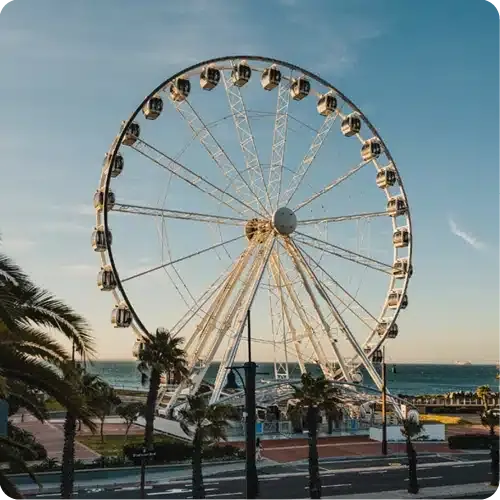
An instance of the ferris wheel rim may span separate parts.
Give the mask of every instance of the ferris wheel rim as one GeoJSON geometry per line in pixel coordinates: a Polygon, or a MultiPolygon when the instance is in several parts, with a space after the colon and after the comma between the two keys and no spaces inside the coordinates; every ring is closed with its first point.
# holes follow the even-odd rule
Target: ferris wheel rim
{"type": "MultiPolygon", "coordinates": [[[[204,60],[183,69],[165,80],[146,96],[136,109],[123,124],[122,129],[115,139],[109,154],[109,164],[113,163],[122,145],[122,141],[130,125],[139,114],[148,101],[175,79],[209,65],[227,61],[242,60],[275,64],[300,73],[316,81],[322,85],[333,90],[352,110],[358,113],[367,127],[380,142],[385,154],[396,174],[399,187],[402,195],[407,200],[406,190],[395,161],[381,135],[359,107],[349,98],[328,81],[316,74],[297,65],[270,57],[254,55],[231,55],[204,60]]],[[[140,334],[148,337],[152,334],[146,327],[137,313],[134,306],[127,293],[120,278],[120,274],[115,262],[112,246],[108,240],[109,223],[108,198],[112,177],[110,167],[105,174],[104,185],[101,189],[104,191],[102,215],[102,224],[104,228],[104,236],[106,247],[105,254],[109,261],[116,283],[117,292],[132,314],[133,320],[133,327],[138,327],[140,334]]],[[[412,262],[413,246],[413,234],[410,208],[407,204],[406,221],[406,228],[411,236],[407,248],[408,254],[407,259],[410,266],[412,262]]],[[[405,296],[409,282],[409,276],[405,276],[399,290],[405,296]]],[[[382,337],[378,338],[372,350],[377,349],[387,341],[387,334],[382,337]]],[[[395,322],[402,307],[398,307],[388,323],[388,329],[395,322]]],[[[394,288],[395,279],[392,278],[388,289],[394,288]]],[[[381,313],[387,309],[387,296],[381,313]]],[[[374,336],[374,332],[365,340],[364,345],[374,336]]],[[[394,231],[396,228],[396,221],[393,217],[392,222],[394,231]]],[[[397,255],[397,250],[394,246],[394,261],[397,255]]],[[[364,363],[359,362],[356,369],[364,363]]]]}

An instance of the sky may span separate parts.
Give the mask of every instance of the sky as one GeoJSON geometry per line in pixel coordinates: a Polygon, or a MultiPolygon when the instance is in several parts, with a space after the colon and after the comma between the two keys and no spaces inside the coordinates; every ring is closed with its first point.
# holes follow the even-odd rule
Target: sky
{"type": "MultiPolygon", "coordinates": [[[[92,322],[100,359],[130,359],[134,335],[112,328],[109,319],[113,301],[98,290],[95,280],[100,264],[89,243],[94,223],[92,197],[98,183],[102,160],[121,124],[152,89],[181,69],[208,58],[241,53],[269,56],[294,63],[322,76],[354,101],[376,126],[389,147],[404,180],[413,219],[415,273],[408,290],[410,305],[399,320],[400,336],[390,345],[389,358],[399,362],[452,362],[456,360],[491,363],[498,361],[499,343],[498,247],[499,169],[499,14],[491,3],[482,0],[398,1],[337,0],[225,2],[221,0],[186,0],[179,2],[113,0],[68,2],[64,0],[14,0],[0,13],[0,179],[0,228],[3,250],[11,256],[40,284],[68,302],[92,322]]],[[[122,252],[130,269],[138,269],[150,263],[149,244],[132,224],[125,229],[131,241],[122,252]]],[[[158,308],[169,308],[155,279],[137,293],[144,306],[139,310],[155,325],[158,308]]],[[[158,179],[152,175],[143,186],[154,187],[158,179]]],[[[192,243],[199,235],[179,232],[192,243]]],[[[317,184],[328,178],[317,173],[317,184]]],[[[131,203],[135,193],[129,183],[131,203]]],[[[254,355],[265,357],[264,349],[254,355]]]]}

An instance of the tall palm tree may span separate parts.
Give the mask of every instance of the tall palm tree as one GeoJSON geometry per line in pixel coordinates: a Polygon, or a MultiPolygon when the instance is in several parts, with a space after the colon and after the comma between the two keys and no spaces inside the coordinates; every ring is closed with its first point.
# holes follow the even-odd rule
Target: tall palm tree
{"type": "Polygon", "coordinates": [[[149,381],[149,386],[146,403],[145,414],[145,434],[144,445],[150,451],[153,447],[155,409],[160,385],[161,375],[166,372],[173,373],[179,377],[184,377],[188,375],[187,364],[184,350],[180,347],[184,339],[179,337],[172,337],[170,333],[164,329],[158,328],[155,335],[151,335],[144,339],[144,347],[139,354],[139,363],[138,368],[141,374],[143,386],[149,381]]]}
{"type": "Polygon", "coordinates": [[[73,494],[75,447],[77,421],[80,421],[89,428],[92,432],[96,432],[96,425],[93,418],[99,418],[99,413],[102,407],[102,398],[106,392],[102,390],[106,384],[99,376],[88,373],[80,363],[68,362],[63,368],[64,375],[75,391],[83,397],[83,403],[77,411],[70,409],[67,410],[64,423],[64,437],[63,452],[61,468],[61,479],[60,490],[62,498],[72,498],[73,494]]]}
{"type": "Polygon", "coordinates": [[[476,393],[483,403],[483,410],[480,416],[482,425],[489,430],[490,444],[491,470],[491,486],[499,486],[499,447],[498,438],[495,431],[495,427],[499,426],[500,421],[498,410],[489,407],[488,400],[492,393],[491,389],[487,384],[476,388],[476,393]]]}
{"type": "Polygon", "coordinates": [[[422,432],[423,426],[418,420],[406,418],[402,420],[402,426],[401,430],[406,442],[406,450],[408,461],[409,482],[408,483],[408,492],[416,495],[419,491],[417,472],[417,455],[412,440],[422,432]]]}
{"type": "Polygon", "coordinates": [[[179,411],[179,417],[181,428],[187,435],[191,435],[193,439],[192,472],[192,494],[193,498],[200,499],[205,498],[205,492],[203,483],[202,464],[202,459],[203,445],[207,442],[216,442],[226,439],[226,434],[227,422],[230,418],[233,412],[232,408],[226,405],[208,405],[203,395],[198,394],[193,396],[188,396],[187,401],[187,405],[179,411]]]}
{"type": "Polygon", "coordinates": [[[310,498],[321,498],[321,482],[319,472],[319,461],[317,445],[317,434],[320,411],[324,411],[326,414],[339,411],[341,404],[340,391],[332,386],[328,380],[322,375],[315,377],[309,373],[303,373],[301,377],[301,386],[294,388],[294,398],[296,402],[294,410],[301,413],[305,410],[307,413],[307,420],[309,443],[309,488],[310,498]]]}

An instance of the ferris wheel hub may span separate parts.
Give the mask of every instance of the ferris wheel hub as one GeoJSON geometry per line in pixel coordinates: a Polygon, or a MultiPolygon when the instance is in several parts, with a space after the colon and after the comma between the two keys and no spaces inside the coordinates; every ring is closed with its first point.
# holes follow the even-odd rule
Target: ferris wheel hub
{"type": "Polygon", "coordinates": [[[272,217],[272,224],[274,228],[279,234],[284,235],[289,235],[293,233],[296,229],[297,225],[297,218],[294,212],[290,209],[286,207],[282,207],[277,209],[274,213],[272,217]]]}

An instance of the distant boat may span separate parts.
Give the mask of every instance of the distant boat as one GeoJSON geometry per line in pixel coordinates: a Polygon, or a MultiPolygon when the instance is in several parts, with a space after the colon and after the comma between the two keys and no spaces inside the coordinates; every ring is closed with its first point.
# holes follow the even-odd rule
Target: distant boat
{"type": "Polygon", "coordinates": [[[473,364],[469,361],[456,361],[455,364],[461,366],[470,365],[473,364]]]}
{"type": "Polygon", "coordinates": [[[394,373],[397,373],[396,365],[393,365],[391,370],[393,374],[394,373]]]}

